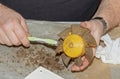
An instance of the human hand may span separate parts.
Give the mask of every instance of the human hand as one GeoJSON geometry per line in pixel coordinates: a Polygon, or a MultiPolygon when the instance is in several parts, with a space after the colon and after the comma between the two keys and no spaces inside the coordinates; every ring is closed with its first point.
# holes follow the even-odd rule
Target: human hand
{"type": "MultiPolygon", "coordinates": [[[[82,22],[81,21],[80,26],[87,28],[91,31],[91,33],[95,39],[98,46],[100,38],[103,33],[103,27],[102,23],[98,20],[91,20],[89,21],[82,22]]],[[[84,55],[81,59],[82,61],[82,65],[81,66],[77,66],[74,64],[71,69],[73,71],[81,71],[85,69],[89,66],[90,63],[88,61],[84,55]]],[[[97,48],[93,48],[93,60],[95,55],[96,49],[97,48]]]]}
{"type": "Polygon", "coordinates": [[[0,19],[1,17],[0,22],[0,43],[3,44],[10,46],[14,45],[17,46],[22,44],[23,45],[26,47],[30,46],[29,45],[29,42],[27,38],[29,35],[27,26],[23,17],[18,13],[13,10],[8,8],[5,6],[1,4],[0,5],[0,19]]]}

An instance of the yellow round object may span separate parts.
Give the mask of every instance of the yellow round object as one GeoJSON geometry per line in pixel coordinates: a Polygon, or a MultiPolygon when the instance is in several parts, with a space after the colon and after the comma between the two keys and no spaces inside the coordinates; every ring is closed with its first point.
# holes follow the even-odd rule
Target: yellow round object
{"type": "Polygon", "coordinates": [[[78,35],[74,34],[70,34],[72,35],[67,36],[63,43],[63,49],[66,55],[73,58],[81,56],[85,53],[85,43],[82,37],[78,35]]]}

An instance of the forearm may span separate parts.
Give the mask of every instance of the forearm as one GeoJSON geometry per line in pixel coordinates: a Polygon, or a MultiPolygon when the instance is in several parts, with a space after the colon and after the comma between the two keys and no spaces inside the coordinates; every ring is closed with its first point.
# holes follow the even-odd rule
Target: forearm
{"type": "Polygon", "coordinates": [[[102,0],[102,1],[99,7],[97,12],[96,13],[94,17],[103,17],[107,24],[107,30],[108,30],[118,25],[120,21],[120,15],[119,17],[120,9],[120,1],[118,0],[102,0]]]}

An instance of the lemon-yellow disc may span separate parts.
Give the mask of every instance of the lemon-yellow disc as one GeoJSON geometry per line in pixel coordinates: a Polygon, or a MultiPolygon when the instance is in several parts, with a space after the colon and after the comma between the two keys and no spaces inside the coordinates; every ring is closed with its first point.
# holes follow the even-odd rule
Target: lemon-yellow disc
{"type": "Polygon", "coordinates": [[[67,36],[64,41],[63,44],[63,49],[66,55],[73,58],[78,57],[84,54],[85,52],[85,43],[82,37],[78,35],[74,34],[70,34],[72,35],[67,36]]]}

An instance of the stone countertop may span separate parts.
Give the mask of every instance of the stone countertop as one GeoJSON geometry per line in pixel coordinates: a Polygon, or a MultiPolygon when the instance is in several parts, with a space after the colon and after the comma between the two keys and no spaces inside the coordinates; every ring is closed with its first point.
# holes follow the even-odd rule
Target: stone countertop
{"type": "MultiPolygon", "coordinates": [[[[22,47],[14,47],[0,46],[0,79],[23,79],[37,67],[23,67],[25,66],[23,62],[19,63],[18,61],[17,63],[17,56],[15,60],[16,52],[17,50],[21,48],[22,47]]],[[[119,72],[120,74],[120,65],[105,64],[100,61],[102,60],[96,59],[92,62],[94,63],[84,71],[83,72],[73,73],[68,70],[62,70],[58,72],[54,72],[66,79],[119,79],[120,77],[119,72]]],[[[63,30],[64,30],[64,28],[70,27],[71,23],[62,23],[52,22],[40,21],[28,20],[27,23],[29,29],[32,36],[42,37],[47,38],[58,39],[57,34],[63,30]]],[[[120,28],[119,26],[117,27],[111,31],[109,33],[112,39],[116,39],[116,38],[120,37],[120,31],[119,33],[120,28]]],[[[54,52],[54,50],[43,45],[37,45],[39,48],[44,47],[47,51],[52,52],[54,52]]]]}

